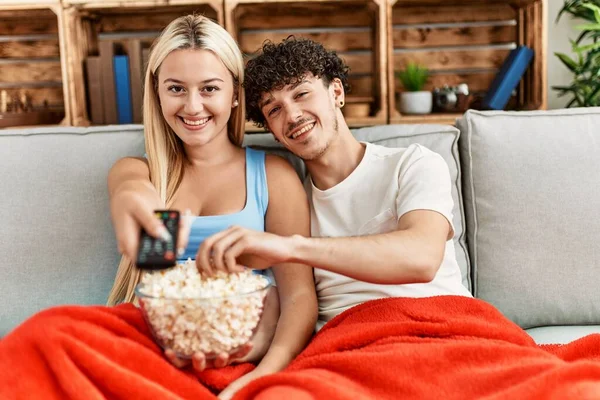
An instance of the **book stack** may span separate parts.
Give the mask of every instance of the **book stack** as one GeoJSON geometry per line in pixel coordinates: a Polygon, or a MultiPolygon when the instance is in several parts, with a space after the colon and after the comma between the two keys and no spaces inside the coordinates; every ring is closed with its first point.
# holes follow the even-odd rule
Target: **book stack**
{"type": "Polygon", "coordinates": [[[88,56],[85,60],[86,82],[87,80],[89,118],[93,125],[142,123],[143,82],[149,49],[145,41],[141,39],[131,39],[116,41],[112,39],[99,40],[98,47],[98,55],[88,56]]]}

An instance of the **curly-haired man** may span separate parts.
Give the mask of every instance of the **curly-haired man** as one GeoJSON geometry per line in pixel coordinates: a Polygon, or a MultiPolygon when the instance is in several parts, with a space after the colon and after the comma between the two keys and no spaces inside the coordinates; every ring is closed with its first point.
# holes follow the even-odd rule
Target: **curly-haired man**
{"type": "Polygon", "coordinates": [[[317,329],[342,311],[368,300],[384,297],[422,297],[445,294],[471,296],[463,285],[452,242],[453,237],[451,184],[448,168],[441,156],[420,145],[412,145],[406,148],[390,148],[357,141],[352,134],[341,111],[345,101],[348,68],[335,53],[310,40],[289,38],[279,44],[265,43],[261,54],[247,63],[245,80],[247,112],[249,119],[268,128],[286,148],[304,160],[309,174],[305,184],[311,208],[311,238],[297,236],[283,237],[234,227],[206,241],[204,251],[218,250],[229,262],[242,254],[252,254],[266,260],[269,266],[289,260],[315,266],[315,280],[319,303],[319,318],[317,329]]]}

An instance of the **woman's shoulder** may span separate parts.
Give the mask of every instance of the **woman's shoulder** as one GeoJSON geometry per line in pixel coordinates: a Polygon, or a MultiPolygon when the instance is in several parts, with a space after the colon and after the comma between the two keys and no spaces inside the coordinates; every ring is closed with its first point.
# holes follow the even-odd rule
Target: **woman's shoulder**
{"type": "Polygon", "coordinates": [[[149,167],[148,160],[144,157],[140,157],[129,156],[118,159],[114,164],[112,168],[114,170],[137,170],[148,171],[149,167]]]}
{"type": "Polygon", "coordinates": [[[283,157],[278,155],[272,154],[265,154],[265,166],[267,173],[267,175],[271,174],[273,175],[287,177],[291,174],[298,178],[295,170],[293,166],[283,157]]]}

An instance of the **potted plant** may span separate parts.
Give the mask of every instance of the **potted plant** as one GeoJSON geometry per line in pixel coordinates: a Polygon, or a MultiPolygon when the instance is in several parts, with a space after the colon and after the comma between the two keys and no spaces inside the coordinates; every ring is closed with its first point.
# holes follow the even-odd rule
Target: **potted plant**
{"type": "Polygon", "coordinates": [[[568,86],[553,86],[552,89],[558,91],[559,97],[568,95],[572,96],[565,107],[588,107],[600,105],[600,41],[600,2],[596,0],[566,0],[557,17],[557,22],[564,13],[583,19],[588,22],[575,27],[581,32],[575,41],[571,40],[573,51],[576,57],[572,58],[563,53],[554,53],[560,60],[573,74],[572,83],[568,86]]]}
{"type": "Polygon", "coordinates": [[[432,112],[432,93],[429,91],[424,91],[423,88],[429,77],[429,71],[426,67],[413,63],[408,63],[405,69],[397,72],[396,75],[401,82],[405,90],[400,93],[400,112],[406,114],[427,114],[432,112]]]}

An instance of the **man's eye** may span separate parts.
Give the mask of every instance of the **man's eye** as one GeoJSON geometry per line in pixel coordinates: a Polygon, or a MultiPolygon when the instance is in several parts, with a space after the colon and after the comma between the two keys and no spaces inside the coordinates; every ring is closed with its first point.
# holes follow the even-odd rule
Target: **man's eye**
{"type": "Polygon", "coordinates": [[[275,107],[269,111],[268,114],[270,116],[274,115],[279,109],[279,107],[275,107]]]}
{"type": "Polygon", "coordinates": [[[168,86],[168,91],[172,92],[173,93],[180,93],[184,91],[184,88],[181,86],[174,85],[169,87],[168,86]]]}
{"type": "Polygon", "coordinates": [[[307,92],[301,92],[295,97],[298,98],[305,96],[305,95],[309,93],[307,92]]]}

